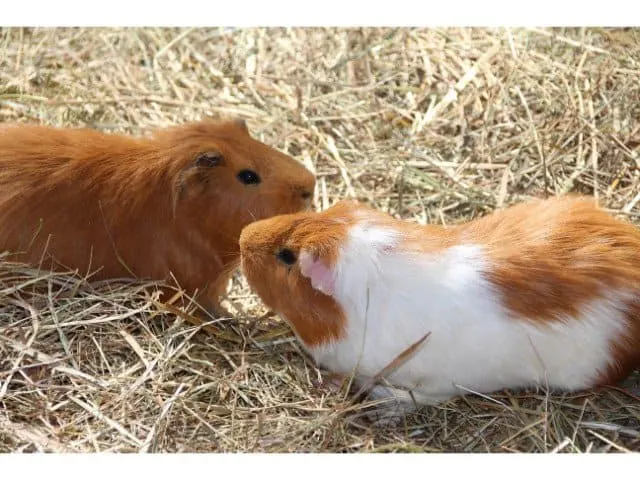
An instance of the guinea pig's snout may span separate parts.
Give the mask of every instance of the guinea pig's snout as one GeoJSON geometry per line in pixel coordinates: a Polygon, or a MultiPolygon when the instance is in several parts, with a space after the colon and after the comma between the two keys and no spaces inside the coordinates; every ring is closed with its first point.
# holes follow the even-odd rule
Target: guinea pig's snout
{"type": "Polygon", "coordinates": [[[242,255],[246,254],[246,253],[250,247],[251,240],[253,233],[254,228],[253,228],[252,224],[248,224],[250,225],[245,226],[241,232],[239,239],[239,243],[240,251],[242,255]]]}
{"type": "Polygon", "coordinates": [[[304,169],[304,175],[301,176],[296,183],[297,183],[294,187],[294,195],[299,196],[302,200],[306,208],[310,208],[313,197],[316,181],[315,176],[308,170],[304,169]]]}
{"type": "Polygon", "coordinates": [[[253,255],[255,252],[259,252],[266,247],[264,247],[264,236],[265,220],[261,221],[255,221],[245,226],[240,233],[239,244],[241,256],[253,255]]]}

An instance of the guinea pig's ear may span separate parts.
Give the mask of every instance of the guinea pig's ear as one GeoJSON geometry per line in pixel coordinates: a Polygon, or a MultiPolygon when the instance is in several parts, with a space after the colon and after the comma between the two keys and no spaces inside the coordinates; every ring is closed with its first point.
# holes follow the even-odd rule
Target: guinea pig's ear
{"type": "Polygon", "coordinates": [[[332,296],[335,291],[335,287],[336,279],[335,270],[326,259],[309,249],[301,249],[298,261],[301,274],[305,277],[309,278],[313,288],[327,295],[332,296]]]}
{"type": "Polygon", "coordinates": [[[207,170],[213,168],[224,165],[224,156],[219,152],[214,150],[210,150],[196,155],[194,159],[179,171],[173,186],[172,197],[172,204],[174,216],[175,216],[178,203],[189,191],[206,188],[207,170]]]}
{"type": "Polygon", "coordinates": [[[195,166],[200,167],[209,168],[218,166],[222,165],[224,159],[223,158],[222,154],[216,151],[207,151],[209,152],[204,152],[197,155],[194,162],[195,166]]]}

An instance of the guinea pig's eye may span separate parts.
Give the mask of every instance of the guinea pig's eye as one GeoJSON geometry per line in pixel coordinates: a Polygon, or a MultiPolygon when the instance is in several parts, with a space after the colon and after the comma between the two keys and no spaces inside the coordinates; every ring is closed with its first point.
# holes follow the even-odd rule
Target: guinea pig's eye
{"type": "Polygon", "coordinates": [[[291,250],[287,248],[281,248],[276,254],[277,259],[288,266],[294,265],[297,259],[295,253],[291,250]]]}
{"type": "Polygon", "coordinates": [[[260,176],[255,172],[251,170],[245,169],[240,171],[237,175],[238,180],[242,183],[248,185],[259,184],[261,181],[260,176]]]}
{"type": "Polygon", "coordinates": [[[222,162],[223,158],[221,154],[217,152],[206,152],[208,153],[203,153],[198,156],[196,160],[196,165],[200,167],[212,167],[219,166],[222,162]]]}

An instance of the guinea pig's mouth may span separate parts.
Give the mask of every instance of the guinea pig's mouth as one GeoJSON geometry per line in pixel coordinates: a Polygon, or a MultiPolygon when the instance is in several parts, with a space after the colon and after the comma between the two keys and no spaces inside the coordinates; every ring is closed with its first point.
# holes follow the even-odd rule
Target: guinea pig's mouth
{"type": "Polygon", "coordinates": [[[256,291],[256,289],[260,290],[259,283],[261,283],[257,280],[263,276],[262,271],[260,267],[260,260],[254,257],[249,258],[245,256],[241,258],[240,267],[240,272],[244,277],[247,283],[251,290],[256,291]]]}
{"type": "Polygon", "coordinates": [[[255,263],[251,260],[249,252],[244,251],[241,253],[240,260],[240,265],[239,265],[241,273],[246,276],[248,271],[250,271],[252,266],[255,263]]]}
{"type": "Polygon", "coordinates": [[[240,270],[242,274],[246,276],[247,274],[246,260],[244,256],[241,256],[240,266],[240,270]]]}
{"type": "Polygon", "coordinates": [[[252,245],[241,244],[240,252],[239,267],[243,274],[244,274],[258,263],[258,259],[256,258],[256,254],[255,250],[250,246],[252,245]]]}

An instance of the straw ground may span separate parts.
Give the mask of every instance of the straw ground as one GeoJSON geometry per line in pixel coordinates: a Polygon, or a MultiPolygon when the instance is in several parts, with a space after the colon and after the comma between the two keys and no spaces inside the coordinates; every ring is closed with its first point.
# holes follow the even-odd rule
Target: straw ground
{"type": "MultiPolygon", "coordinates": [[[[454,224],[529,198],[574,191],[595,195],[605,208],[640,224],[640,32],[632,29],[353,29],[293,29],[5,29],[0,31],[0,121],[89,126],[103,130],[143,134],[150,129],[210,115],[236,115],[246,118],[254,135],[299,159],[318,175],[316,206],[323,209],[340,198],[355,197],[410,221],[454,224]]],[[[266,312],[239,275],[233,281],[227,306],[237,317],[198,327],[188,322],[191,312],[160,306],[140,283],[95,283],[76,274],[51,274],[4,261],[0,269],[0,451],[96,452],[101,451],[263,451],[328,452],[380,451],[533,452],[636,451],[640,449],[640,400],[627,387],[637,386],[638,374],[618,389],[562,395],[539,392],[499,392],[490,396],[471,395],[423,411],[398,428],[375,429],[362,416],[363,406],[343,390],[333,388],[302,352],[287,325],[266,312]]]]}

